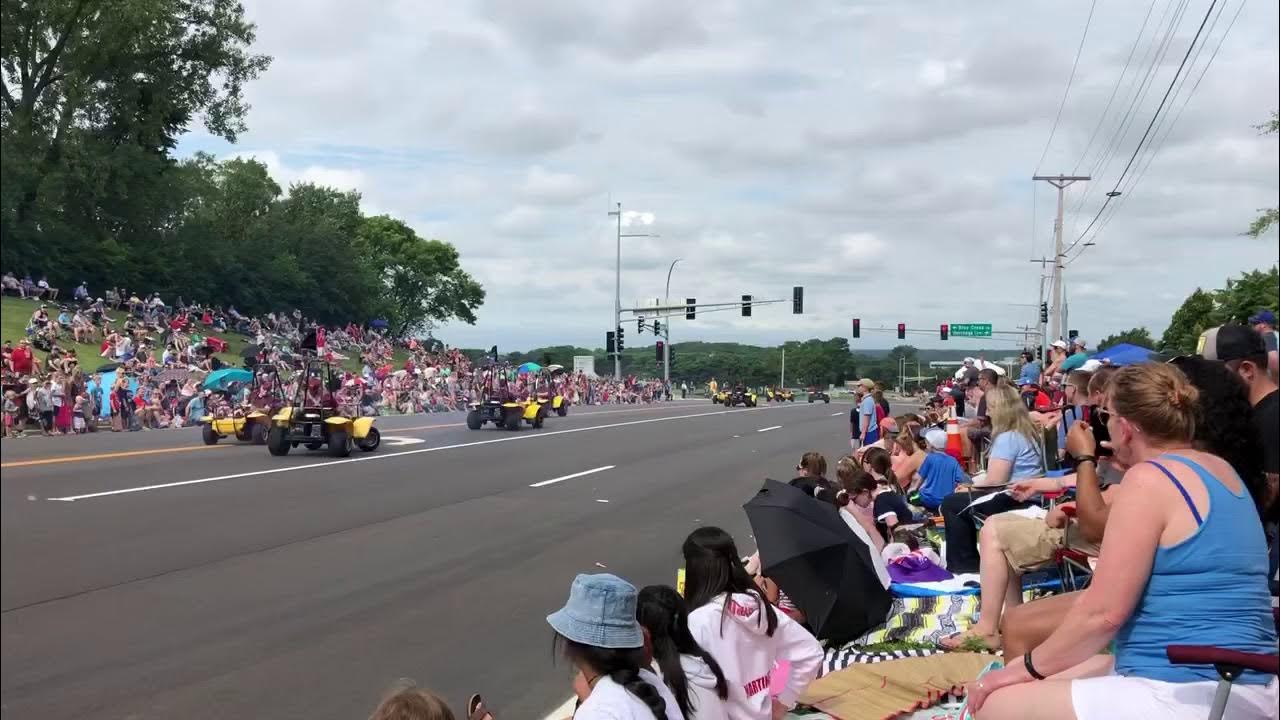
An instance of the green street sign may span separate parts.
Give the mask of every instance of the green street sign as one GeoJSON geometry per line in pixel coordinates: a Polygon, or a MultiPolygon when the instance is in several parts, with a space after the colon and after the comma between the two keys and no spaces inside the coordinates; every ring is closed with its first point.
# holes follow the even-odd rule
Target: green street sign
{"type": "Polygon", "coordinates": [[[949,327],[951,337],[992,338],[992,325],[988,323],[987,324],[967,323],[953,323],[949,327]]]}

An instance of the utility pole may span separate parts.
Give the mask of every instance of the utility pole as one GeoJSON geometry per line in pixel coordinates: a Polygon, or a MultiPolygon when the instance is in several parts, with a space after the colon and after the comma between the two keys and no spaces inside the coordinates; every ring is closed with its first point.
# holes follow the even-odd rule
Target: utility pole
{"type": "MultiPolygon", "coordinates": [[[[615,331],[620,325],[621,308],[620,297],[620,260],[622,216],[621,203],[617,202],[615,210],[609,212],[609,216],[616,216],[617,220],[616,229],[616,252],[615,275],[615,318],[613,327],[615,331]]],[[[614,381],[621,380],[621,369],[620,356],[615,347],[614,360],[614,381]]]]}
{"type": "Polygon", "coordinates": [[[1092,180],[1090,176],[1045,176],[1035,175],[1032,181],[1044,181],[1057,188],[1057,210],[1054,229],[1055,239],[1055,248],[1053,262],[1053,297],[1050,335],[1055,339],[1062,337],[1063,323],[1062,286],[1063,252],[1064,196],[1065,189],[1076,182],[1092,180]]]}
{"type": "Polygon", "coordinates": [[[781,349],[781,365],[779,389],[785,388],[785,360],[786,350],[784,345],[781,349]]]}
{"type": "MultiPolygon", "coordinates": [[[[663,362],[664,382],[669,385],[670,381],[670,326],[671,324],[669,316],[663,316],[667,320],[663,327],[664,348],[663,349],[663,362]]],[[[670,303],[669,296],[671,276],[675,266],[682,261],[682,258],[676,258],[670,265],[667,276],[663,307],[669,307],[670,303]]]]}

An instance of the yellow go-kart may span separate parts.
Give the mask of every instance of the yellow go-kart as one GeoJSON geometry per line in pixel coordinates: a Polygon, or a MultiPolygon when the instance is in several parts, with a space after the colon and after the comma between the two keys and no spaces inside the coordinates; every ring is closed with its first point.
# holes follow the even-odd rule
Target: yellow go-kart
{"type": "Polygon", "coordinates": [[[347,457],[355,447],[365,452],[375,451],[380,445],[380,432],[374,425],[374,417],[350,417],[331,404],[308,402],[307,387],[311,381],[318,382],[323,376],[325,387],[331,394],[339,389],[340,378],[326,361],[309,360],[304,367],[293,403],[283,408],[271,417],[266,442],[271,456],[283,456],[300,445],[312,450],[326,449],[331,457],[347,457]]]}
{"type": "Polygon", "coordinates": [[[748,390],[733,390],[722,403],[727,407],[733,407],[737,405],[741,405],[747,407],[756,407],[758,403],[758,397],[755,392],[748,390]]]}
{"type": "Polygon", "coordinates": [[[721,390],[711,395],[712,404],[727,404],[730,394],[728,391],[721,390]]]}
{"type": "Polygon", "coordinates": [[[568,402],[563,396],[558,394],[552,395],[547,392],[539,392],[532,402],[534,402],[547,408],[552,412],[556,413],[560,417],[565,417],[568,413],[568,402]]]}
{"type": "Polygon", "coordinates": [[[548,405],[534,400],[525,402],[492,399],[482,402],[471,402],[466,422],[469,429],[478,430],[488,423],[492,423],[495,427],[511,430],[520,430],[523,421],[535,428],[541,428],[550,412],[548,405]]]}
{"type": "Polygon", "coordinates": [[[792,391],[785,389],[769,389],[769,400],[779,402],[794,402],[794,394],[792,391]]]}
{"type": "Polygon", "coordinates": [[[215,445],[221,438],[234,437],[238,440],[258,445],[266,444],[270,423],[268,413],[255,409],[245,414],[222,418],[207,415],[201,418],[203,442],[207,445],[215,445]]]}

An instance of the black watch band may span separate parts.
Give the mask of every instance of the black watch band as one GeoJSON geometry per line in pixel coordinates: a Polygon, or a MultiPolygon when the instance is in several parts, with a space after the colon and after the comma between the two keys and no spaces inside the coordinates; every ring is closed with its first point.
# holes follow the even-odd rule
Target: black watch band
{"type": "Polygon", "coordinates": [[[1077,465],[1084,462],[1091,462],[1097,465],[1097,460],[1095,456],[1091,455],[1083,455],[1074,459],[1077,465]]]}
{"type": "Polygon", "coordinates": [[[1032,662],[1031,654],[1030,650],[1024,654],[1024,664],[1026,669],[1030,676],[1036,680],[1045,680],[1046,677],[1037,671],[1032,662]]]}

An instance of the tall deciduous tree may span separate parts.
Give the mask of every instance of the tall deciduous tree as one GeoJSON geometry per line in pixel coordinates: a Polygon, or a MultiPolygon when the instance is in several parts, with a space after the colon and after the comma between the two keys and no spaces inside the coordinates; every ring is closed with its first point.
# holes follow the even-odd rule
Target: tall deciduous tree
{"type": "Polygon", "coordinates": [[[1246,323],[1249,317],[1262,307],[1276,311],[1280,301],[1280,268],[1274,266],[1267,271],[1257,270],[1245,272],[1238,278],[1228,278],[1225,287],[1215,292],[1215,324],[1228,323],[1246,323]]]}
{"type": "MultiPolygon", "coordinates": [[[[1273,226],[1280,222],[1280,208],[1259,208],[1259,215],[1251,224],[1246,234],[1256,238],[1260,236],[1273,226]]],[[[1271,120],[1256,127],[1264,135],[1280,132],[1280,112],[1273,111],[1271,120]]]]}
{"type": "Polygon", "coordinates": [[[1213,324],[1214,302],[1212,294],[1197,287],[1174,313],[1161,339],[1160,349],[1165,352],[1185,355],[1194,353],[1201,333],[1213,324]]]}
{"type": "Polygon", "coordinates": [[[1156,344],[1147,328],[1139,327],[1123,331],[1106,337],[1098,343],[1097,350],[1101,351],[1119,344],[1126,343],[1150,349],[1155,349],[1156,344]]]}

